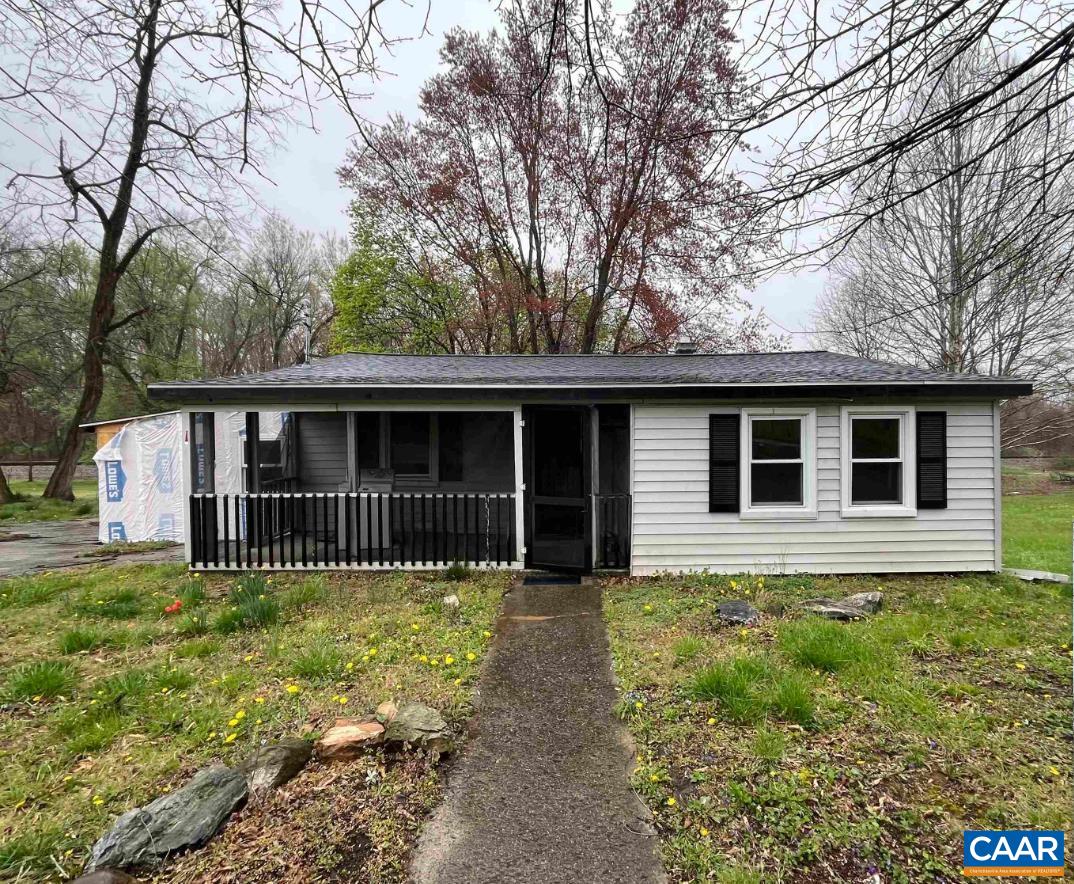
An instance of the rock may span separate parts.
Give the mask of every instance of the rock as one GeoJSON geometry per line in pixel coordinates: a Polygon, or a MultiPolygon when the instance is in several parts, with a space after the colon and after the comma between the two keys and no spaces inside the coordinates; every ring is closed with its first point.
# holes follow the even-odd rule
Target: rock
{"type": "Polygon", "coordinates": [[[283,740],[279,743],[265,746],[259,749],[251,756],[238,765],[237,769],[245,775],[249,791],[253,794],[268,792],[281,786],[298,774],[308,762],[312,754],[313,748],[312,744],[304,740],[291,738],[283,740]]]}
{"type": "Polygon", "coordinates": [[[881,592],[877,591],[869,591],[851,595],[843,600],[844,604],[850,604],[863,609],[866,614],[874,614],[878,612],[882,606],[883,596],[881,592]]]}
{"type": "Polygon", "coordinates": [[[414,702],[404,702],[398,708],[395,716],[388,724],[384,734],[385,743],[390,747],[399,748],[407,744],[434,752],[443,753],[451,751],[453,744],[453,737],[446,723],[437,711],[423,704],[414,702]]]}
{"type": "Polygon", "coordinates": [[[316,743],[316,750],[319,758],[326,761],[350,759],[358,756],[384,742],[385,728],[379,721],[365,721],[353,719],[337,719],[334,726],[327,731],[316,743]]]}
{"type": "Polygon", "coordinates": [[[375,712],[377,720],[386,725],[392,721],[396,716],[398,712],[398,708],[394,701],[389,700],[382,703],[377,707],[375,712]]]}
{"type": "Polygon", "coordinates": [[[445,596],[442,600],[442,603],[445,608],[452,609],[458,609],[460,606],[460,600],[458,596],[454,594],[445,596]]]}
{"type": "Polygon", "coordinates": [[[874,591],[870,591],[849,596],[841,600],[835,600],[827,598],[810,599],[802,603],[801,607],[806,611],[835,620],[852,620],[859,619],[867,615],[876,613],[882,605],[882,593],[874,591]]]}
{"type": "Polygon", "coordinates": [[[86,873],[102,869],[155,866],[174,852],[203,845],[214,835],[226,818],[246,800],[248,792],[245,776],[239,771],[220,765],[214,765],[199,772],[181,789],[156,799],[142,808],[135,808],[121,815],[112,829],[95,844],[86,867],[86,873]]]}
{"type": "Polygon", "coordinates": [[[728,623],[744,625],[755,625],[759,620],[760,616],[758,610],[745,600],[733,600],[720,603],[717,608],[720,619],[728,623]]]}
{"type": "Polygon", "coordinates": [[[81,876],[73,881],[72,884],[139,884],[137,879],[121,871],[114,869],[98,869],[97,871],[81,876]]]}

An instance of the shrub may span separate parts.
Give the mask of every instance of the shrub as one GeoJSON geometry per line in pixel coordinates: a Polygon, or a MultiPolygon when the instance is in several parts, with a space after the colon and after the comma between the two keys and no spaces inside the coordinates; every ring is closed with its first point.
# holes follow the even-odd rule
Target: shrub
{"type": "Polygon", "coordinates": [[[470,576],[470,569],[465,565],[458,562],[453,562],[445,571],[445,579],[451,581],[457,582],[467,580],[470,576]]]}
{"type": "Polygon", "coordinates": [[[75,673],[67,663],[59,661],[41,661],[17,666],[11,672],[7,682],[5,694],[13,700],[27,700],[37,697],[54,697],[68,693],[73,689],[75,681],[75,673]]]}
{"type": "Polygon", "coordinates": [[[93,650],[112,644],[111,637],[97,630],[90,628],[75,628],[66,632],[60,637],[59,644],[60,652],[66,655],[93,650]]]}
{"type": "Polygon", "coordinates": [[[786,625],[780,632],[779,641],[782,648],[790,658],[801,665],[829,672],[835,672],[851,664],[867,662],[875,658],[875,653],[868,644],[856,635],[845,625],[817,617],[810,617],[786,625]]]}

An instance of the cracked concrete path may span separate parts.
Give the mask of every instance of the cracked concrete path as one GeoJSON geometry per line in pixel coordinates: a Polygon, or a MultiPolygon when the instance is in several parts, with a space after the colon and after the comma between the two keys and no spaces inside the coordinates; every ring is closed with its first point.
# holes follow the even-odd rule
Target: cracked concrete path
{"type": "Polygon", "coordinates": [[[37,571],[89,566],[115,562],[126,564],[168,562],[182,562],[184,553],[182,545],[162,549],[108,556],[90,556],[89,553],[98,548],[98,521],[93,519],[68,521],[13,523],[0,526],[0,578],[33,573],[37,571]]]}
{"type": "Polygon", "coordinates": [[[495,642],[478,686],[476,738],[466,746],[449,777],[446,797],[424,828],[411,867],[412,879],[420,884],[451,882],[664,882],[648,811],[628,785],[633,753],[626,729],[613,713],[616,696],[599,586],[516,586],[507,595],[495,642]]]}

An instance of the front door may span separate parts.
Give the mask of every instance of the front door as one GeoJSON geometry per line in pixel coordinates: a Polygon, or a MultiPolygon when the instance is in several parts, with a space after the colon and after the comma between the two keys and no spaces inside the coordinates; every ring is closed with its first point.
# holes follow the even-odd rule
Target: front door
{"type": "Polygon", "coordinates": [[[590,409],[583,406],[535,406],[526,410],[525,422],[528,445],[527,511],[528,563],[531,567],[573,571],[589,570],[591,561],[592,529],[591,522],[591,464],[590,409]]]}

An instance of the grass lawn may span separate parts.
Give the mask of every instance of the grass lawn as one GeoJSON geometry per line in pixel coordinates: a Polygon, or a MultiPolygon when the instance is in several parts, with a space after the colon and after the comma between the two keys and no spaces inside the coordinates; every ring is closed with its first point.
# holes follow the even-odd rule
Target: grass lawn
{"type": "Polygon", "coordinates": [[[75,480],[72,485],[75,498],[73,502],[41,498],[41,494],[45,487],[45,481],[11,481],[10,486],[17,498],[14,502],[0,505],[0,526],[37,521],[56,521],[92,517],[98,513],[98,485],[96,480],[75,480]]]}
{"type": "Polygon", "coordinates": [[[1072,566],[1071,530],[1074,519],[1074,491],[1047,494],[1006,495],[1003,499],[1003,562],[1006,567],[1026,568],[1070,575],[1072,566]]]}
{"type": "Polygon", "coordinates": [[[964,828],[1072,828],[1072,739],[1070,718],[1071,587],[1029,584],[1003,576],[853,578],[773,577],[749,580],[710,576],[609,582],[604,604],[622,696],[619,712],[628,722],[639,752],[634,786],[654,812],[666,869],[675,881],[764,882],[863,882],[877,870],[883,882],[959,881],[964,828]],[[883,613],[846,625],[797,615],[793,606],[803,598],[876,589],[880,582],[886,598],[883,613]],[[765,613],[758,628],[721,626],[714,610],[719,600],[748,597],[765,613]]]}
{"type": "MultiPolygon", "coordinates": [[[[0,764],[0,879],[41,880],[79,873],[92,844],[120,813],[184,783],[191,774],[213,760],[236,763],[262,741],[303,734],[312,739],[339,715],[362,715],[387,698],[420,700],[438,709],[457,727],[469,716],[471,691],[509,577],[497,572],[476,573],[448,584],[442,574],[278,575],[243,588],[235,577],[192,578],[177,565],[131,565],[52,573],[0,582],[0,764]],[[453,592],[462,599],[459,610],[442,607],[440,599],[453,592]],[[163,612],[177,597],[185,602],[177,615],[163,612]]],[[[441,794],[440,773],[422,756],[410,754],[393,761],[379,755],[331,766],[313,765],[268,802],[247,805],[208,848],[170,863],[160,880],[312,881],[317,880],[404,880],[406,859],[423,817],[441,794]]]]}

